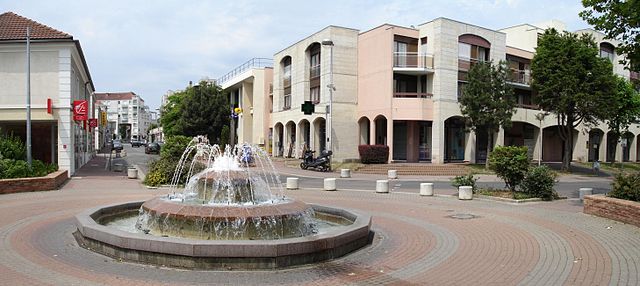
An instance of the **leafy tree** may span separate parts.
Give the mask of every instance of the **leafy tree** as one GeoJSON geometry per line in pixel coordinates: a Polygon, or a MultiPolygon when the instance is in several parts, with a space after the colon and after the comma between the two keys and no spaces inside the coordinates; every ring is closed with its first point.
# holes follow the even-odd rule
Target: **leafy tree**
{"type": "MultiPolygon", "coordinates": [[[[617,54],[626,54],[626,59],[621,60],[622,64],[640,63],[640,0],[634,0],[620,1],[614,0],[582,0],[582,4],[586,9],[579,14],[582,18],[597,29],[604,32],[608,38],[617,40],[621,43],[616,47],[617,54]]],[[[628,65],[627,68],[639,68],[628,65]]]]}
{"type": "MultiPolygon", "coordinates": [[[[608,118],[607,123],[610,130],[616,138],[620,138],[623,134],[627,133],[629,125],[635,121],[640,115],[640,95],[634,88],[632,83],[622,77],[616,76],[616,89],[614,93],[615,99],[610,102],[611,108],[611,112],[608,118]]],[[[612,158],[615,158],[616,147],[614,149],[612,158]]]]}
{"type": "Polygon", "coordinates": [[[188,87],[184,90],[169,96],[168,103],[163,109],[162,113],[161,122],[165,134],[169,136],[176,135],[182,135],[190,137],[201,135],[206,135],[212,143],[219,143],[222,130],[223,127],[229,124],[229,105],[227,97],[223,94],[221,89],[214,84],[204,81],[197,85],[188,87]]]}
{"type": "Polygon", "coordinates": [[[459,101],[462,114],[470,125],[472,130],[476,131],[480,128],[485,128],[488,136],[488,153],[492,151],[493,134],[502,126],[509,128],[511,125],[511,118],[515,110],[516,102],[513,90],[508,83],[508,73],[509,69],[506,62],[502,61],[495,65],[491,62],[481,62],[472,66],[468,73],[468,84],[464,87],[463,94],[459,101]]]}
{"type": "Polygon", "coordinates": [[[538,39],[538,46],[531,65],[533,81],[532,86],[539,94],[534,99],[541,108],[556,115],[560,137],[564,144],[562,169],[569,171],[573,152],[573,129],[581,123],[594,124],[598,121],[606,120],[611,113],[611,103],[615,99],[614,95],[615,82],[610,61],[598,56],[599,49],[591,36],[586,34],[580,35],[567,32],[559,33],[554,29],[548,29],[538,39]]]}

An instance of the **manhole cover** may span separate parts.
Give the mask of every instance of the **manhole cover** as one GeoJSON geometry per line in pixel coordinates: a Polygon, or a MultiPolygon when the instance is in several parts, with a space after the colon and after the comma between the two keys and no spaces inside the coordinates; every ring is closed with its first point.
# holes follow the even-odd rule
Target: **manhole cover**
{"type": "Polygon", "coordinates": [[[477,216],[472,214],[460,213],[456,214],[455,214],[448,216],[448,217],[456,219],[466,220],[467,219],[472,219],[477,218],[477,216]]]}

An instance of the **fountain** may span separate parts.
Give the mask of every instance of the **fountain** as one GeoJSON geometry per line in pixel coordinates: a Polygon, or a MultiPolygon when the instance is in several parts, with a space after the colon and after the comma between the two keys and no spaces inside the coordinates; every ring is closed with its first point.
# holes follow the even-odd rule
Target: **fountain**
{"type": "Polygon", "coordinates": [[[265,151],[255,146],[244,144],[222,149],[216,145],[210,145],[206,137],[199,136],[193,138],[181,156],[171,181],[169,194],[143,202],[135,202],[91,209],[76,216],[78,231],[74,234],[79,244],[98,252],[114,257],[141,262],[189,268],[226,269],[254,269],[275,268],[315,262],[342,256],[367,244],[370,236],[370,217],[342,209],[310,204],[286,197],[279,176],[265,151]]]}

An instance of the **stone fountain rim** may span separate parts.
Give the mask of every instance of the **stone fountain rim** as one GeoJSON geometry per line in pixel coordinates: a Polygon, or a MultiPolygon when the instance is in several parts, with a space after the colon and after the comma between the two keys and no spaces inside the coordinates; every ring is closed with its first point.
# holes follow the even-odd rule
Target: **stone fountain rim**
{"type": "MultiPolygon", "coordinates": [[[[296,238],[290,238],[274,240],[199,240],[187,238],[161,237],[137,233],[132,233],[99,224],[96,219],[102,215],[108,213],[138,209],[146,201],[134,201],[90,208],[80,213],[75,216],[75,224],[79,233],[83,238],[93,240],[99,243],[124,249],[146,252],[201,258],[215,257],[220,258],[267,258],[291,256],[298,256],[335,249],[370,236],[371,216],[339,208],[314,204],[308,204],[317,212],[343,216],[353,221],[351,225],[338,227],[325,233],[296,238]]],[[[362,246],[346,251],[343,255],[362,246]]]]}

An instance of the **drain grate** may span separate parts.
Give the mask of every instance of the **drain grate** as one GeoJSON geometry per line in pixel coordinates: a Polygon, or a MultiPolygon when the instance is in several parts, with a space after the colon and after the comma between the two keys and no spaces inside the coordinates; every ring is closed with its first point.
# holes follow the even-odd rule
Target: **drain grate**
{"type": "Polygon", "coordinates": [[[459,213],[457,214],[449,215],[448,217],[450,218],[464,220],[478,218],[478,216],[472,214],[464,213],[459,213]]]}

